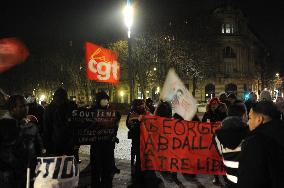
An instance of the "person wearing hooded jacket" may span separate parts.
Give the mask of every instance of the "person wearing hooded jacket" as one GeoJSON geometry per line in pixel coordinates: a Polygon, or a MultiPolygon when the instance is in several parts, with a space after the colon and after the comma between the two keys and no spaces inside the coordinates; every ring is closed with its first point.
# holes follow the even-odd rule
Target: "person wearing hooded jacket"
{"type": "Polygon", "coordinates": [[[131,173],[132,177],[135,175],[139,175],[140,171],[140,161],[139,163],[140,157],[139,155],[140,151],[140,122],[138,119],[134,119],[131,117],[136,116],[134,117],[141,115],[148,115],[145,104],[145,101],[142,99],[134,99],[132,102],[131,108],[130,111],[127,116],[126,123],[127,128],[129,129],[128,134],[128,138],[132,140],[131,149],[131,173]],[[136,157],[136,168],[134,162],[135,160],[136,157]]]}
{"type": "Polygon", "coordinates": [[[227,115],[227,109],[225,104],[221,103],[219,99],[217,97],[213,97],[209,102],[208,106],[207,104],[207,109],[204,115],[203,114],[202,122],[213,122],[222,121],[227,115]]]}
{"type": "MultiPolygon", "coordinates": [[[[116,112],[116,122],[117,128],[114,134],[110,140],[97,141],[93,144],[91,146],[91,152],[90,150],[91,158],[91,187],[94,188],[111,188],[112,186],[112,181],[115,164],[114,154],[115,144],[118,140],[116,136],[119,123],[121,117],[120,113],[116,112]]],[[[102,110],[106,110],[111,109],[109,102],[110,98],[109,97],[104,91],[99,91],[96,95],[95,105],[90,109],[98,110],[98,109],[102,110]]]]}
{"type": "Polygon", "coordinates": [[[236,188],[238,179],[238,172],[237,174],[239,163],[239,158],[241,150],[241,145],[247,134],[248,133],[247,118],[246,106],[242,102],[237,104],[233,104],[229,107],[228,112],[228,117],[223,120],[222,123],[221,128],[216,131],[214,140],[216,145],[219,152],[222,156],[225,168],[226,174],[225,182],[226,184],[225,188],[236,188]]]}
{"type": "Polygon", "coordinates": [[[43,140],[47,155],[55,156],[66,155],[74,155],[74,147],[73,130],[70,126],[70,122],[73,110],[77,109],[77,106],[75,102],[68,99],[67,92],[65,89],[60,87],[55,91],[52,102],[47,107],[44,113],[43,122],[43,140]]]}
{"type": "Polygon", "coordinates": [[[238,172],[239,175],[237,187],[240,188],[278,188],[283,187],[284,167],[283,158],[284,160],[284,123],[280,119],[280,113],[277,108],[275,104],[270,101],[262,101],[255,104],[251,109],[249,115],[249,119],[248,123],[250,131],[249,136],[245,140],[242,145],[242,150],[240,156],[240,160],[238,172]]]}
{"type": "Polygon", "coordinates": [[[25,157],[22,152],[24,149],[22,142],[21,130],[20,126],[25,122],[23,121],[27,114],[27,109],[26,102],[24,97],[20,95],[11,95],[7,101],[7,107],[8,111],[0,119],[0,188],[19,188],[24,187],[25,183],[25,176],[27,167],[25,163],[25,157]]]}

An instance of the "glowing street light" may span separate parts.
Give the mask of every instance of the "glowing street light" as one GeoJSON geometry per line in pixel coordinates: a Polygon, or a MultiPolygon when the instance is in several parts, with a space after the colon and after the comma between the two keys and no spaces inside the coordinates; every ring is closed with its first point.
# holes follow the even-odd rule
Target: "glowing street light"
{"type": "Polygon", "coordinates": [[[124,91],[121,90],[119,93],[119,94],[121,98],[121,103],[124,103],[124,95],[125,95],[124,91]]]}
{"type": "Polygon", "coordinates": [[[130,38],[131,33],[131,29],[133,22],[133,9],[132,5],[131,5],[129,0],[128,0],[126,5],[123,11],[124,17],[124,21],[126,26],[128,30],[128,38],[130,38]]]}
{"type": "Polygon", "coordinates": [[[125,91],[120,91],[120,96],[123,97],[125,93],[123,92],[125,91]]]}
{"type": "Polygon", "coordinates": [[[128,30],[128,67],[128,74],[130,99],[130,103],[133,101],[134,97],[134,86],[135,82],[133,78],[135,78],[135,72],[134,68],[135,68],[132,64],[132,54],[131,36],[131,28],[133,24],[133,8],[130,2],[130,0],[127,0],[127,3],[123,10],[124,20],[126,26],[128,30]]]}
{"type": "Polygon", "coordinates": [[[43,93],[39,98],[39,104],[41,104],[46,98],[46,97],[43,93]]]}

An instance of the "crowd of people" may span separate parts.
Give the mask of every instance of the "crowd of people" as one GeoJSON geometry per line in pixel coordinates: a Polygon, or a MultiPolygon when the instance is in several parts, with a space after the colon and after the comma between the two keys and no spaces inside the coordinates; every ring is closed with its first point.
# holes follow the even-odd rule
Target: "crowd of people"
{"type": "MultiPolygon", "coordinates": [[[[284,166],[283,162],[280,160],[284,158],[284,126],[282,118],[284,110],[284,102],[282,97],[278,97],[274,104],[268,91],[262,91],[257,101],[257,94],[251,92],[247,101],[240,100],[234,93],[227,94],[223,93],[218,97],[214,97],[209,100],[204,114],[201,121],[204,122],[221,122],[221,128],[217,130],[213,139],[216,147],[222,157],[226,173],[223,177],[226,188],[277,188],[282,186],[281,178],[284,174],[282,170],[284,166]]],[[[164,101],[159,102],[155,111],[151,113],[143,100],[134,100],[132,104],[132,111],[128,114],[127,123],[132,141],[131,160],[132,174],[134,178],[133,183],[130,187],[163,187],[163,182],[152,172],[140,172],[139,145],[139,121],[135,116],[143,114],[151,114],[162,117],[181,119],[183,118],[177,114],[172,114],[171,104],[164,101]],[[136,165],[133,163],[136,155],[136,165]]],[[[161,174],[167,181],[174,181],[178,186],[181,182],[178,179],[176,173],[166,172],[161,172],[161,174]]],[[[222,186],[219,176],[214,175],[213,184],[222,186]]],[[[191,120],[196,121],[200,121],[197,115],[191,120]]],[[[194,178],[195,174],[187,175],[183,174],[183,176],[187,176],[194,178]]]]}
{"type": "MultiPolygon", "coordinates": [[[[45,108],[37,103],[34,96],[30,95],[25,96],[21,95],[7,95],[1,89],[0,94],[0,156],[0,188],[21,188],[26,187],[27,179],[27,169],[30,168],[30,187],[33,187],[33,181],[35,177],[35,171],[37,163],[37,157],[52,156],[75,156],[77,163],[80,163],[79,156],[79,147],[74,140],[74,133],[71,127],[70,120],[72,115],[72,111],[78,108],[77,104],[73,101],[68,99],[67,92],[64,88],[58,88],[54,93],[52,102],[45,108]]],[[[112,187],[112,177],[114,173],[119,173],[119,169],[115,166],[114,151],[115,145],[118,141],[115,133],[111,139],[103,142],[97,142],[91,145],[90,156],[91,165],[92,187],[112,187]]],[[[90,107],[93,109],[106,109],[111,108],[109,96],[105,92],[101,91],[96,94],[95,103],[90,107]]],[[[117,113],[116,122],[118,125],[120,118],[120,114],[117,113]]]]}
{"type": "MultiPolygon", "coordinates": [[[[283,122],[284,102],[281,97],[277,98],[276,103],[273,103],[269,92],[263,91],[260,95],[258,101],[256,93],[250,93],[248,101],[242,101],[233,93],[227,94],[223,93],[218,97],[214,97],[209,100],[202,119],[196,114],[192,120],[206,122],[221,122],[221,128],[217,130],[213,139],[217,149],[222,157],[226,175],[220,177],[215,175],[212,182],[216,185],[221,185],[219,178],[223,178],[227,188],[276,188],[283,187],[281,182],[284,166],[282,159],[284,159],[284,126],[283,122]]],[[[73,132],[69,125],[72,111],[78,108],[77,104],[73,101],[68,99],[67,92],[64,88],[58,88],[55,92],[51,103],[45,107],[38,104],[34,96],[13,95],[9,96],[0,89],[0,188],[18,188],[25,187],[26,181],[26,169],[31,168],[31,182],[35,176],[36,158],[42,156],[74,155],[78,163],[80,163],[78,151],[80,146],[76,145],[73,138],[73,132]]],[[[170,102],[160,101],[155,109],[153,100],[135,99],[127,116],[126,125],[129,130],[128,138],[132,140],[131,155],[131,171],[132,183],[129,187],[163,187],[163,181],[152,171],[141,171],[140,150],[140,115],[152,115],[176,119],[184,119],[177,113],[172,114],[172,108],[170,102]]],[[[90,155],[91,169],[91,187],[111,188],[113,175],[120,172],[115,163],[114,155],[115,143],[120,142],[116,136],[117,130],[111,139],[106,141],[97,141],[91,145],[90,155]]],[[[96,94],[94,102],[90,109],[106,110],[115,108],[110,104],[110,98],[103,90],[96,94]]],[[[166,180],[181,184],[175,172],[162,172],[161,174],[166,180]]],[[[116,122],[118,126],[121,117],[120,113],[116,113],[116,122]]],[[[190,175],[182,174],[191,178],[195,178],[194,174],[190,175]]]]}

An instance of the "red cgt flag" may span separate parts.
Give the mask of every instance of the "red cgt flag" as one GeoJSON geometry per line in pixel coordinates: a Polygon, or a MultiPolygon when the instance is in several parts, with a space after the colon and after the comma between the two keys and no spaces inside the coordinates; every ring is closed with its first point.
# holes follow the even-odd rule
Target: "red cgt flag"
{"type": "Polygon", "coordinates": [[[2,38],[4,39],[0,39],[0,73],[1,73],[9,69],[14,66],[23,62],[26,60],[29,54],[27,47],[22,42],[15,38],[2,38]]]}
{"type": "Polygon", "coordinates": [[[86,49],[86,58],[87,76],[89,80],[94,80],[98,82],[104,82],[116,84],[119,80],[120,76],[120,67],[117,61],[117,56],[114,52],[110,50],[94,44],[88,42],[87,41],[85,45],[86,49]]]}

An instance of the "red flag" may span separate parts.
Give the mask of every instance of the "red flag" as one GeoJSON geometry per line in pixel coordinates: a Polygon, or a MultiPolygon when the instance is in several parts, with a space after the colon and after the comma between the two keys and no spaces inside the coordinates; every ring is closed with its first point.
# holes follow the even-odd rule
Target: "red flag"
{"type": "Polygon", "coordinates": [[[14,38],[2,38],[4,39],[0,39],[0,73],[5,71],[16,65],[21,63],[25,61],[27,58],[29,54],[27,47],[20,41],[18,39],[14,38]]]}
{"type": "Polygon", "coordinates": [[[98,82],[101,82],[116,83],[119,81],[120,73],[120,67],[117,61],[117,56],[114,52],[110,50],[94,44],[87,42],[86,43],[86,58],[87,76],[89,80],[94,80],[98,82]]]}

